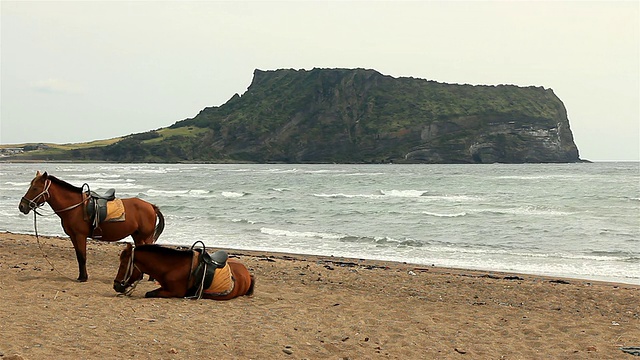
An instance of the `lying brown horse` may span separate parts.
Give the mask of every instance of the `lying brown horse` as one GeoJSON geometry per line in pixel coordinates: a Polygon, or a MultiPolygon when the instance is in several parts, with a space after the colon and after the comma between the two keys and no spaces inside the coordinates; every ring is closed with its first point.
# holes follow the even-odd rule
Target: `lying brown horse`
{"type": "Polygon", "coordinates": [[[255,281],[253,276],[243,264],[234,259],[227,259],[227,255],[223,250],[210,255],[203,250],[182,250],[156,245],[143,245],[134,247],[129,243],[120,255],[120,264],[113,288],[116,292],[130,295],[138,281],[142,279],[144,272],[160,283],[161,287],[145,294],[147,298],[154,297],[169,298],[173,297],[186,298],[202,298],[218,300],[226,300],[245,295],[249,296],[253,294],[255,281]],[[209,285],[204,285],[207,267],[202,266],[207,263],[202,257],[213,260],[215,271],[209,285]]]}
{"type": "MultiPolygon", "coordinates": [[[[86,267],[86,239],[93,236],[93,228],[87,218],[85,207],[89,199],[83,188],[77,187],[46,173],[37,172],[26,193],[22,198],[19,205],[19,209],[22,213],[27,214],[41,206],[46,202],[61,219],[62,226],[66,234],[70,236],[75,250],[79,268],[78,281],[85,282],[88,278],[86,267]]],[[[165,223],[164,218],[158,207],[138,198],[121,199],[124,206],[125,217],[123,221],[100,223],[101,236],[100,240],[112,242],[120,240],[130,235],[136,244],[147,244],[154,243],[163,231],[165,223]]]]}

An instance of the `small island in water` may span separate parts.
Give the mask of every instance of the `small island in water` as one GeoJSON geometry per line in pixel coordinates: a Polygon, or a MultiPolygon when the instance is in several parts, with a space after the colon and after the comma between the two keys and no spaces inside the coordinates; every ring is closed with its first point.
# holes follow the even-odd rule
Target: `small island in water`
{"type": "Polygon", "coordinates": [[[369,69],[323,69],[303,70],[281,69],[270,71],[255,70],[252,82],[243,95],[234,94],[224,105],[204,108],[193,118],[181,120],[166,128],[83,144],[27,144],[2,146],[0,159],[17,161],[24,160],[136,162],[285,163],[568,163],[581,161],[572,134],[564,105],[551,89],[505,85],[494,86],[449,84],[417,78],[394,78],[369,69]]]}

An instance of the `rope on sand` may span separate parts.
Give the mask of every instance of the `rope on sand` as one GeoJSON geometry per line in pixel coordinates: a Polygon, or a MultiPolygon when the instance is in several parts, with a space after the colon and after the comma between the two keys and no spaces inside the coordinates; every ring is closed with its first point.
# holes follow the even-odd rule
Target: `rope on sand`
{"type": "Polygon", "coordinates": [[[34,210],[34,223],[35,235],[37,242],[37,244],[42,254],[45,259],[49,264],[51,266],[52,270],[54,270],[60,275],[68,279],[73,280],[73,279],[59,271],[53,264],[49,259],[47,254],[45,252],[40,241],[37,229],[36,215],[41,215],[34,210]]]}

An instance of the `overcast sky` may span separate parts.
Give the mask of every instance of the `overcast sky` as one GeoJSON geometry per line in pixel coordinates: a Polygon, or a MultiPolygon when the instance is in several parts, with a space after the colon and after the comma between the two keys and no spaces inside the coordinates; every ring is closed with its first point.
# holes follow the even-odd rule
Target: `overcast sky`
{"type": "Polygon", "coordinates": [[[202,108],[224,104],[235,93],[243,94],[251,82],[254,69],[370,68],[395,77],[414,77],[449,83],[534,85],[552,89],[567,107],[569,120],[581,158],[592,160],[640,160],[640,2],[541,1],[403,2],[339,1],[235,2],[78,1],[56,2],[1,1],[0,145],[33,142],[71,143],[110,138],[169,126],[179,120],[194,117],[202,108]]]}

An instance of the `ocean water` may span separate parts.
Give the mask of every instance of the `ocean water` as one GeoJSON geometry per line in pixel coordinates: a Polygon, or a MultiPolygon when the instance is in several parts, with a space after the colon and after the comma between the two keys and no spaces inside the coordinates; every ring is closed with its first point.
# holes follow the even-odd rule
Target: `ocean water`
{"type": "MultiPolygon", "coordinates": [[[[22,215],[17,207],[36,171],[46,171],[76,186],[86,183],[96,192],[115,187],[118,197],[139,197],[160,206],[168,225],[157,243],[189,245],[200,239],[210,248],[219,247],[401,261],[427,265],[557,276],[640,284],[640,163],[612,163],[584,164],[402,165],[167,164],[0,163],[0,231],[34,234],[33,215],[22,215]]],[[[58,218],[46,204],[42,211],[49,216],[38,217],[38,234],[65,236],[58,218]]]]}

